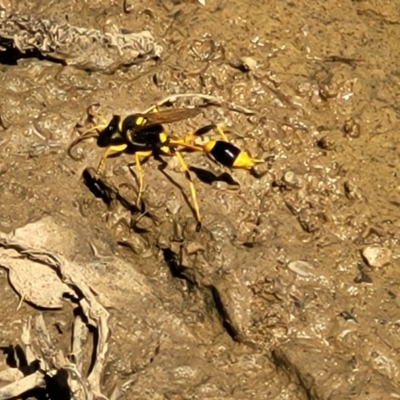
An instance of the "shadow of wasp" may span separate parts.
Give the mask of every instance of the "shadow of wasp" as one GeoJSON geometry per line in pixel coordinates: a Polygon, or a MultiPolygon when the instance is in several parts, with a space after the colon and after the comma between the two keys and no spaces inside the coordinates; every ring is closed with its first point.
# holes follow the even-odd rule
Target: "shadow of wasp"
{"type": "Polygon", "coordinates": [[[134,155],[134,160],[137,172],[138,195],[136,204],[140,204],[144,188],[144,181],[142,163],[152,156],[157,159],[162,160],[160,156],[175,156],[188,181],[192,203],[197,223],[196,228],[197,233],[201,228],[201,215],[197,199],[195,186],[188,167],[181,153],[187,151],[202,152],[209,156],[217,163],[229,168],[239,168],[252,170],[255,164],[265,161],[253,158],[246,152],[240,149],[228,141],[228,139],[220,126],[215,124],[206,125],[196,131],[179,138],[173,137],[165,131],[163,124],[176,122],[186,119],[193,118],[201,112],[201,108],[180,108],[159,110],[158,106],[154,106],[143,113],[137,113],[129,115],[124,118],[119,115],[114,115],[109,122],[103,116],[93,114],[88,107],[88,115],[95,116],[100,122],[88,130],[70,144],[68,151],[70,157],[76,159],[70,151],[82,140],[93,137],[97,137],[97,146],[105,148],[97,167],[97,173],[99,173],[106,159],[110,156],[126,152],[134,155]],[[203,146],[195,143],[196,138],[207,134],[212,131],[218,132],[219,140],[210,139],[203,146]]]}

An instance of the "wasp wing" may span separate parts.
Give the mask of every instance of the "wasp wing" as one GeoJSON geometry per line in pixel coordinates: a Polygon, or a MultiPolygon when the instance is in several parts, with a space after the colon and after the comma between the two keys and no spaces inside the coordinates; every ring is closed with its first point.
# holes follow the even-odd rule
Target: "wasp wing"
{"type": "Polygon", "coordinates": [[[198,108],[186,109],[181,108],[179,109],[171,109],[163,110],[158,112],[144,113],[138,113],[127,116],[124,121],[124,128],[136,130],[138,127],[149,126],[159,124],[163,124],[177,122],[181,120],[192,118],[198,115],[202,110],[198,108]]]}

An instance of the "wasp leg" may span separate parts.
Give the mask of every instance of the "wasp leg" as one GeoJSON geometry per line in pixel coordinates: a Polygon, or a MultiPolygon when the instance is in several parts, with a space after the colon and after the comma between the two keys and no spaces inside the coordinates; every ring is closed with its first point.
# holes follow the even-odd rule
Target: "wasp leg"
{"type": "Polygon", "coordinates": [[[221,137],[223,141],[228,142],[228,139],[223,130],[221,125],[217,124],[214,129],[216,130],[221,137]]]}
{"type": "Polygon", "coordinates": [[[100,159],[96,172],[99,173],[105,161],[110,155],[118,153],[122,153],[127,147],[127,145],[126,144],[122,144],[120,145],[114,145],[107,147],[103,153],[102,157],[100,159]]]}
{"type": "Polygon", "coordinates": [[[186,178],[189,182],[190,192],[193,204],[193,207],[196,215],[197,223],[196,228],[196,232],[199,232],[201,228],[201,217],[195,188],[193,181],[186,163],[185,162],[181,154],[178,150],[174,152],[181,166],[181,168],[184,173],[186,178]]]}
{"type": "Polygon", "coordinates": [[[186,143],[185,143],[184,139],[170,139],[172,140],[168,140],[168,144],[173,146],[174,147],[182,147],[183,149],[201,152],[204,152],[204,147],[199,145],[194,145],[186,143]]]}
{"type": "Polygon", "coordinates": [[[197,137],[202,136],[208,133],[213,130],[215,130],[220,136],[223,141],[228,142],[228,139],[222,128],[222,125],[218,124],[211,124],[203,126],[194,132],[187,135],[182,139],[184,143],[189,143],[195,140],[197,137]]]}
{"type": "Polygon", "coordinates": [[[137,171],[138,190],[137,203],[138,208],[140,205],[142,194],[144,190],[144,184],[143,171],[140,158],[144,158],[148,157],[152,155],[152,151],[144,151],[140,152],[135,152],[135,163],[137,171]]]}

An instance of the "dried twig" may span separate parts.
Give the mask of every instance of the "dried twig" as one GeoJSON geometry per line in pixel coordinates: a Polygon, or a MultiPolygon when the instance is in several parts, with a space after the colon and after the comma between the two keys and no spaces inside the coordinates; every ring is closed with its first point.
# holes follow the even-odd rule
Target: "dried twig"
{"type": "MultiPolygon", "coordinates": [[[[34,320],[32,329],[30,318],[22,332],[22,341],[25,346],[26,357],[31,362],[37,360],[41,367],[35,372],[4,387],[0,388],[0,400],[5,400],[19,396],[29,390],[45,386],[46,377],[57,379],[61,370],[68,372],[67,388],[73,400],[82,400],[107,399],[101,392],[100,382],[106,359],[110,331],[108,323],[109,314],[96,298],[94,290],[89,286],[81,275],[78,268],[71,265],[67,260],[56,254],[40,249],[33,249],[24,243],[20,237],[2,236],[0,240],[0,253],[2,260],[2,266],[15,273],[19,280],[16,286],[22,294],[23,299],[28,298],[31,302],[43,307],[52,307],[53,303],[45,300],[47,287],[37,286],[38,290],[42,292],[40,296],[34,294],[35,288],[35,283],[43,285],[37,278],[37,272],[38,267],[49,269],[50,274],[43,273],[49,283],[49,288],[59,280],[60,289],[56,294],[57,307],[61,292],[66,291],[79,302],[83,314],[87,320],[98,332],[93,367],[87,378],[83,373],[82,358],[85,330],[81,318],[77,317],[73,334],[73,356],[71,360],[66,358],[63,353],[54,346],[43,319],[41,315],[34,320]],[[23,280],[30,282],[29,290],[21,285],[23,280]],[[19,258],[14,254],[20,254],[19,258]]],[[[36,229],[33,223],[28,230],[36,229]]]]}
{"type": "Polygon", "coordinates": [[[134,33],[121,33],[116,27],[113,32],[103,33],[99,30],[73,26],[66,22],[62,22],[52,19],[34,18],[28,15],[22,15],[18,13],[7,14],[3,9],[0,13],[0,50],[16,49],[23,54],[30,51],[38,51],[44,56],[60,62],[81,69],[111,73],[123,66],[134,64],[138,59],[159,57],[162,51],[162,47],[156,44],[153,37],[149,31],[145,31],[134,33]]]}

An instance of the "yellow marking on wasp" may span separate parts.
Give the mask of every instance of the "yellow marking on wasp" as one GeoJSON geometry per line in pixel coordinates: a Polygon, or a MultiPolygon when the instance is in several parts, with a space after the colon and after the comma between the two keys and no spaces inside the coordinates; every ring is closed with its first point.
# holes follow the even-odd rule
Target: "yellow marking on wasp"
{"type": "Polygon", "coordinates": [[[167,146],[163,146],[161,147],[160,148],[161,152],[165,154],[171,154],[171,148],[167,146]]]}
{"type": "Polygon", "coordinates": [[[215,129],[219,134],[221,137],[223,141],[228,142],[228,139],[223,130],[221,126],[221,125],[216,124],[215,129]]]}
{"type": "Polygon", "coordinates": [[[237,157],[233,164],[233,167],[236,168],[250,169],[254,167],[255,164],[260,163],[264,163],[264,160],[255,159],[250,156],[247,152],[243,151],[241,151],[241,152],[237,157]]]}
{"type": "Polygon", "coordinates": [[[121,132],[122,132],[124,119],[119,116],[118,117],[118,131],[121,132]]]}
{"type": "Polygon", "coordinates": [[[164,132],[163,132],[159,134],[159,137],[160,143],[164,143],[168,141],[168,135],[164,132]]]}
{"type": "Polygon", "coordinates": [[[216,143],[216,141],[214,140],[209,140],[203,147],[204,150],[202,150],[206,153],[211,153],[212,150],[216,143]]]}
{"type": "Polygon", "coordinates": [[[145,124],[147,120],[144,118],[140,116],[136,119],[135,124],[139,126],[140,126],[145,124]]]}
{"type": "Polygon", "coordinates": [[[133,131],[131,130],[127,130],[126,133],[126,137],[130,143],[133,143],[134,139],[133,141],[133,131]]]}
{"type": "Polygon", "coordinates": [[[159,112],[159,109],[157,105],[153,106],[148,112],[157,113],[159,112]]]}

